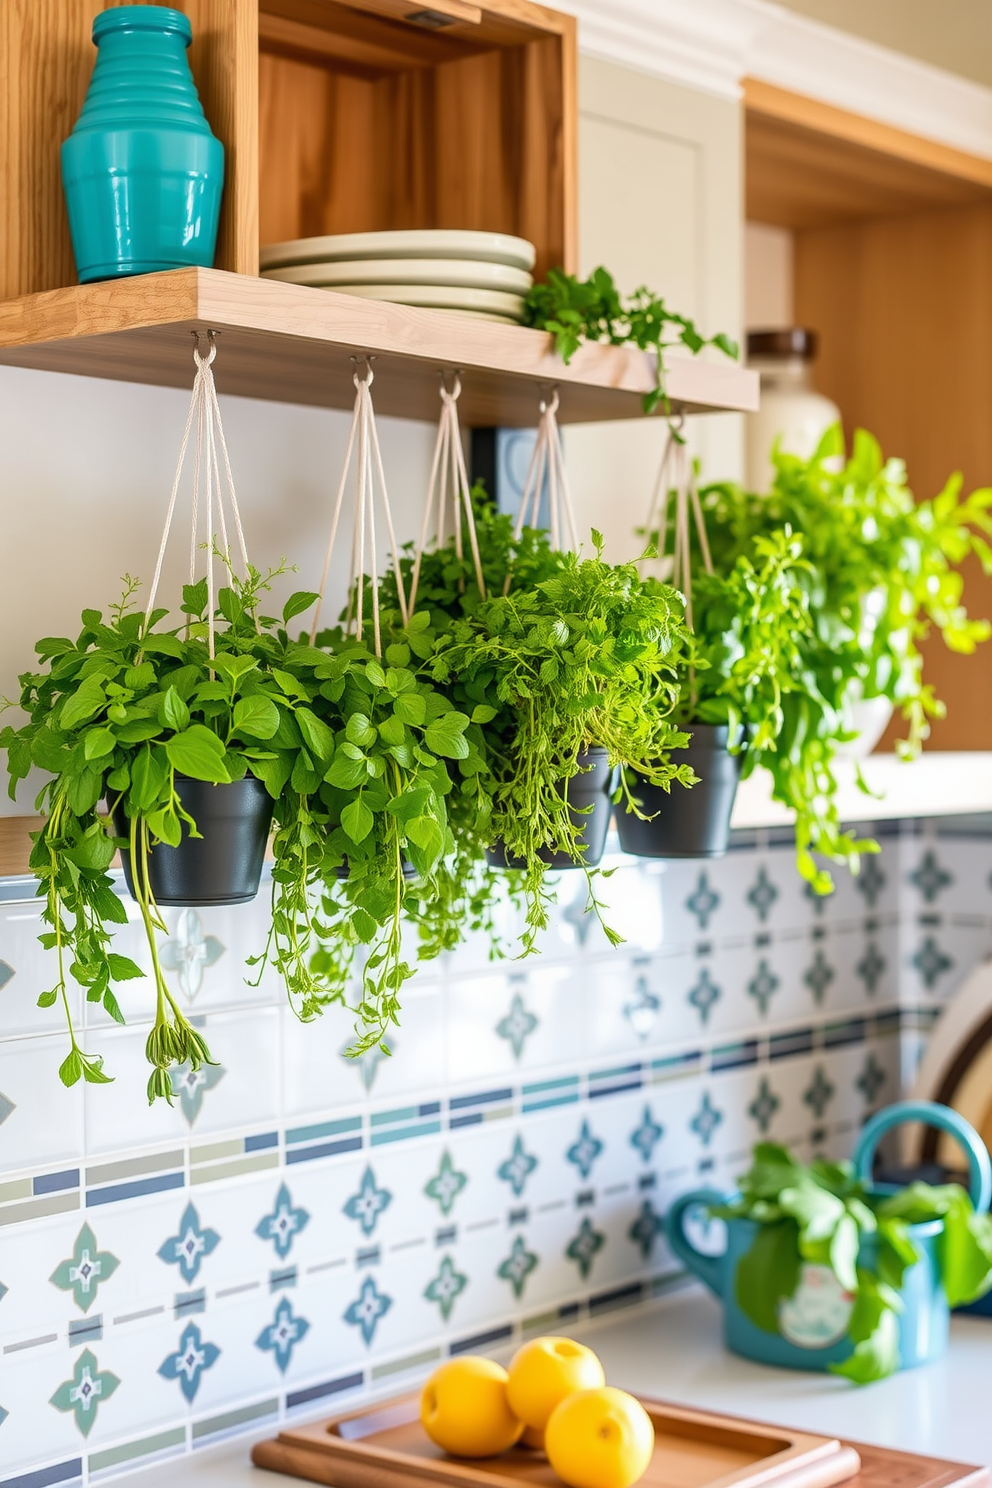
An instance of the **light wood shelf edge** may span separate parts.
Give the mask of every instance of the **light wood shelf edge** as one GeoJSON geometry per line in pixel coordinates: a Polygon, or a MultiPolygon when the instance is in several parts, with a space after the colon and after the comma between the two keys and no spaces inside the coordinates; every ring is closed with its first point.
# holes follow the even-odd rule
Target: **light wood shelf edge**
{"type": "MultiPolygon", "coordinates": [[[[351,356],[375,356],[376,404],[382,413],[433,420],[437,415],[437,371],[464,370],[463,423],[533,425],[540,388],[560,387],[562,422],[604,421],[642,416],[640,399],[653,385],[653,361],[637,349],[594,345],[581,348],[567,367],[554,353],[551,336],[540,332],[213,270],[191,269],[57,290],[0,303],[0,364],[184,387],[191,381],[190,330],[216,328],[225,336],[216,368],[219,390],[274,400],[343,408],[352,403],[351,356]]],[[[672,356],[667,381],[672,405],[686,412],[753,410],[758,404],[758,376],[732,362],[672,356]]]]}
{"type": "Polygon", "coordinates": [[[744,106],[748,112],[805,128],[957,179],[992,189],[992,159],[978,156],[820,101],[753,78],[743,80],[744,106]]]}

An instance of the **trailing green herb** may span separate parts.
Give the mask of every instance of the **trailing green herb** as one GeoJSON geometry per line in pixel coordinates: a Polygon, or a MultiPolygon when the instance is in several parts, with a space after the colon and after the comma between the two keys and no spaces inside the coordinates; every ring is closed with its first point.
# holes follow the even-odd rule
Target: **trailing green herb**
{"type": "MultiPolygon", "coordinates": [[[[298,945],[285,936],[274,916],[271,954],[286,976],[301,1016],[308,1021],[330,1002],[343,1002],[357,952],[361,960],[357,1037],[349,1052],[355,1055],[382,1043],[389,1025],[398,1021],[400,987],[414,972],[402,953],[403,914],[435,899],[441,866],[454,847],[446,803],[452,788],[447,761],[472,769],[476,748],[468,733],[470,719],[418,674],[413,648],[428,627],[427,615],[411,617],[406,639],[390,643],[381,662],[364,643],[336,629],[318,637],[321,711],[331,734],[330,763],[317,786],[313,812],[319,851],[307,860],[307,882],[321,902],[312,940],[298,945]]],[[[432,944],[430,955],[446,947],[432,944]]]]}
{"type": "Polygon", "coordinates": [[[669,408],[665,387],[665,350],[681,344],[694,354],[711,345],[735,360],[740,353],[737,344],[723,333],[710,338],[703,337],[691,319],[668,309],[664,299],[643,286],[624,298],[608,270],[600,266],[584,281],[557,268],[550,271],[546,281],[534,285],[525,298],[525,324],[554,334],[556,351],[567,364],[583,342],[604,342],[616,345],[632,344],[655,355],[656,387],[644,397],[644,411],[650,415],[660,406],[667,415],[669,408]]]}
{"type": "MultiPolygon", "coordinates": [[[[602,560],[602,539],[594,532],[595,558],[583,559],[573,554],[546,554],[552,573],[520,587],[517,567],[511,567],[511,588],[478,601],[434,634],[431,670],[435,682],[473,709],[473,720],[484,726],[486,772],[475,784],[479,841],[502,844],[508,858],[522,860],[527,906],[523,951],[531,951],[548,920],[545,853],[566,853],[578,866],[583,863],[582,823],[576,824],[567,802],[567,783],[581,771],[580,757],[590,746],[606,749],[611,765],[630,765],[654,783],[692,782],[692,771],[669,761],[669,751],[685,740],[669,717],[678,695],[677,675],[687,641],[681,596],[668,586],[644,584],[635,564],[611,565],[602,560]]],[[[590,880],[590,908],[603,917],[590,880]]]]}
{"type": "Polygon", "coordinates": [[[795,732],[813,726],[824,740],[845,740],[852,687],[864,698],[886,697],[904,715],[909,736],[899,747],[903,755],[914,756],[928,733],[928,719],[942,717],[945,709],[923,678],[919,642],[935,628],[950,649],[968,655],[992,633],[988,619],[971,619],[961,601],[963,581],[959,566],[973,553],[992,574],[992,488],[980,489],[961,499],[962,477],[954,474],[936,498],[917,502],[908,486],[903,461],[883,458],[877,441],[864,430],[856,430],[851,455],[846,461],[840,425],[827,432],[809,461],[777,450],[773,456],[775,476],[770,492],[758,495],[730,485],[713,485],[701,493],[714,554],[726,562],[748,550],[755,535],[787,526],[803,534],[805,554],[810,566],[807,585],[816,634],[807,658],[827,707],[822,720],[797,720],[795,732]]]}
{"type": "Polygon", "coordinates": [[[937,1253],[941,1282],[950,1308],[972,1302],[992,1288],[992,1215],[976,1214],[967,1191],[956,1185],[934,1187],[916,1182],[889,1195],[871,1190],[857,1176],[851,1163],[815,1161],[807,1167],[776,1143],[757,1144],[752,1167],[740,1181],[740,1197],[710,1210],[716,1218],[753,1220],[759,1227],[752,1247],[739,1262],[734,1284],[736,1300],[747,1316],[764,1332],[779,1333],[779,1309],[798,1289],[803,1263],[827,1267],[854,1301],[847,1331],[854,1347],[848,1359],[829,1368],[859,1384],[886,1377],[899,1367],[898,1316],[903,1307],[899,1295],[906,1269],[920,1262],[922,1253],[911,1227],[941,1220],[944,1233],[937,1253]],[[862,1243],[871,1238],[870,1263],[862,1243]]]}

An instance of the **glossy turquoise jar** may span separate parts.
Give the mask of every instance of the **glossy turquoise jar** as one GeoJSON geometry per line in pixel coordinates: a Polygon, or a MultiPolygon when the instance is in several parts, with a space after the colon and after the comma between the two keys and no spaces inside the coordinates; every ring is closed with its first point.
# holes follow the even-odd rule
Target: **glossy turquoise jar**
{"type": "Polygon", "coordinates": [[[94,20],[92,35],[99,54],[82,112],[61,153],[61,167],[79,281],[86,282],[181,267],[213,264],[224,172],[224,151],[204,116],[185,52],[193,38],[187,17],[174,9],[153,5],[126,5],[102,11],[94,20]]]}

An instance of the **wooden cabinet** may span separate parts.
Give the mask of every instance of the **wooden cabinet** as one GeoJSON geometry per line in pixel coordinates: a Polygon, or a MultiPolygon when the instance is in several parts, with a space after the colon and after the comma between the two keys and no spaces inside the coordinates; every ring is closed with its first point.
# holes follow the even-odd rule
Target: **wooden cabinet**
{"type": "MultiPolygon", "coordinates": [[[[992,162],[766,85],[749,82],[746,87],[746,194],[748,219],[792,228],[795,244],[795,323],[818,331],[821,349],[814,371],[817,388],[839,404],[847,431],[864,426],[877,436],[887,454],[904,457],[917,496],[933,496],[953,470],[962,470],[967,489],[992,482],[992,162]]],[[[992,642],[972,658],[953,655],[939,639],[925,642],[925,674],[948,705],[948,718],[933,725],[929,748],[988,749],[992,744],[992,642]]],[[[992,584],[973,563],[966,573],[965,599],[972,613],[992,618],[992,584]]],[[[893,726],[880,744],[884,751],[898,735],[893,726]]]]}
{"type": "MultiPolygon", "coordinates": [[[[298,236],[395,228],[454,227],[500,231],[526,236],[538,249],[537,271],[575,264],[575,21],[529,0],[437,0],[421,6],[416,0],[174,0],[190,17],[194,35],[191,64],[210,123],[226,148],[226,181],[216,267],[257,274],[259,244],[298,236]]],[[[0,300],[74,284],[75,275],[60,182],[58,148],[78,116],[93,66],[92,20],[106,6],[99,0],[2,0],[0,27],[0,300]]]]}

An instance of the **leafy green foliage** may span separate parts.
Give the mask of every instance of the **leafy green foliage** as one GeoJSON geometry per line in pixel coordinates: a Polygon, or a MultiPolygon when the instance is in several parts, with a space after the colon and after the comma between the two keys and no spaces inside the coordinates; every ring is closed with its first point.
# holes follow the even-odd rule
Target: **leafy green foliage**
{"type": "Polygon", "coordinates": [[[708,339],[702,336],[691,319],[668,309],[663,298],[642,286],[627,298],[621,295],[611,274],[601,266],[584,282],[558,268],[550,271],[545,282],[534,285],[525,298],[525,324],[553,333],[557,352],[567,364],[583,342],[605,342],[616,345],[631,344],[654,354],[656,365],[656,388],[644,397],[644,412],[651,414],[660,406],[666,414],[669,410],[664,383],[665,372],[664,353],[668,347],[681,344],[694,354],[712,345],[736,360],[740,349],[724,333],[708,339]]]}
{"type": "MultiPolygon", "coordinates": [[[[670,763],[669,750],[685,740],[668,718],[678,696],[677,674],[687,641],[681,597],[670,587],[643,583],[634,564],[614,566],[603,562],[601,541],[595,533],[596,557],[545,553],[549,575],[523,585],[511,565],[511,587],[474,603],[434,634],[431,674],[484,727],[486,776],[478,778],[476,801],[478,836],[488,844],[501,841],[510,857],[523,859],[527,909],[524,950],[533,950],[538,932],[548,923],[543,851],[567,853],[578,865],[584,860],[581,834],[567,803],[567,783],[581,771],[580,756],[590,746],[606,748],[611,764],[631,765],[653,783],[692,782],[690,769],[670,763]]],[[[590,885],[590,908],[601,910],[590,885]]]]}
{"type": "MultiPolygon", "coordinates": [[[[155,1020],[145,1048],[152,1070],[147,1094],[172,1101],[170,1070],[186,1061],[195,1069],[211,1058],[204,1040],[186,1019],[167,986],[158,955],[156,932],[166,930],[149,885],[148,855],[157,842],[177,846],[184,832],[199,835],[176,790],[176,774],[223,785],[252,771],[276,800],[276,819],[283,834],[305,831],[308,793],[320,783],[306,731],[307,701],[319,694],[313,659],[300,656],[276,621],[259,615],[260,597],[272,577],[251,569],[244,581],[234,579],[218,596],[215,658],[209,657],[206,582],[184,589],[185,623],[166,629],[164,609],[146,618],[131,608],[137,582],[127,578],[123,597],[106,619],[99,611],[85,610],[77,638],[45,638],[36,647],[43,668],[21,676],[20,702],[28,722],[0,733],[8,758],[11,795],[33,764],[51,775],[36,804],[49,815],[35,838],[30,863],[45,902],[43,945],[57,952],[57,981],[39,1000],[42,1007],[62,1003],[69,1026],[70,1051],[59,1073],[65,1083],[106,1081],[101,1059],[80,1049],[70,1015],[66,980],[70,976],[117,1021],[124,1021],[115,989],[121,982],[144,976],[137,964],[111,950],[111,927],[128,919],[108,873],[117,846],[130,851],[137,899],[150,952],[155,993],[155,1020]],[[102,800],[128,820],[128,834],[118,840],[109,818],[97,814],[102,800]]],[[[288,601],[297,613],[315,598],[301,594],[288,601]]]]}
{"type": "MultiPolygon", "coordinates": [[[[339,629],[320,635],[318,648],[290,647],[289,658],[300,667],[304,652],[314,655],[315,711],[305,710],[304,747],[314,767],[306,823],[291,822],[276,838],[273,917],[267,954],[284,974],[294,1007],[304,1021],[313,1018],[330,1002],[344,1001],[351,974],[359,964],[360,987],[354,1055],[383,1042],[389,1026],[398,1022],[400,988],[413,973],[402,948],[402,920],[434,902],[445,859],[454,849],[447,807],[453,762],[470,770],[477,767],[477,746],[470,734],[470,719],[419,675],[411,644],[394,640],[381,662],[367,646],[339,629]],[[316,916],[309,912],[315,898],[320,901],[316,916]]],[[[412,618],[410,640],[417,641],[426,627],[426,618],[412,618]]],[[[429,955],[446,948],[441,943],[429,947],[429,955]]]]}
{"type": "Polygon", "coordinates": [[[897,1316],[903,1307],[899,1293],[906,1270],[919,1262],[922,1253],[911,1227],[942,1220],[943,1232],[938,1252],[941,1282],[951,1308],[977,1299],[992,1288],[992,1215],[976,1214],[967,1191],[956,1185],[934,1187],[916,1182],[889,1195],[871,1190],[857,1177],[852,1164],[817,1160],[808,1166],[797,1161],[787,1149],[770,1142],[755,1146],[752,1167],[739,1183],[739,1196],[729,1204],[715,1207],[712,1214],[726,1219],[745,1218],[759,1225],[755,1242],[738,1264],[734,1295],[743,1312],[764,1331],[778,1334],[780,1304],[795,1294],[803,1262],[829,1267],[841,1287],[855,1298],[847,1332],[855,1346],[850,1358],[830,1369],[860,1384],[885,1377],[899,1368],[897,1316]],[[871,1237],[870,1253],[863,1248],[865,1238],[871,1237]]]}

